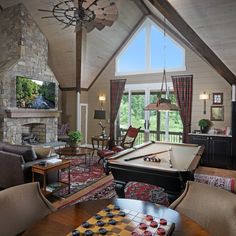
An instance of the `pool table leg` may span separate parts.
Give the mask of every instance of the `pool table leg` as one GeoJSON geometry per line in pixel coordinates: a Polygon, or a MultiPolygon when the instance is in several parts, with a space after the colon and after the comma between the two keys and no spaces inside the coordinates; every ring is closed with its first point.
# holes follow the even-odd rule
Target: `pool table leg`
{"type": "Polygon", "coordinates": [[[110,167],[109,169],[108,164],[106,158],[103,158],[103,165],[104,173],[107,175],[109,175],[110,171],[110,167]]]}
{"type": "Polygon", "coordinates": [[[127,182],[115,181],[115,190],[119,198],[125,198],[125,194],[124,191],[126,183],[127,182]]]}

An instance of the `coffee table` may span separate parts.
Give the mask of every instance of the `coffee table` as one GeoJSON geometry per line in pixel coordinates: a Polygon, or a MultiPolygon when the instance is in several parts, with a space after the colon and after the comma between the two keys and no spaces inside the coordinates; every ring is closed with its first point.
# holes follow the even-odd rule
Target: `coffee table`
{"type": "Polygon", "coordinates": [[[63,147],[65,148],[61,148],[54,151],[59,155],[59,157],[63,159],[63,156],[72,156],[79,157],[84,156],[84,161],[85,167],[86,167],[90,167],[90,157],[89,160],[88,166],[87,165],[87,159],[88,155],[92,152],[93,149],[92,148],[82,147],[77,148],[73,147],[63,147]]]}
{"type": "Polygon", "coordinates": [[[175,236],[205,236],[209,235],[206,230],[194,221],[186,216],[168,208],[159,205],[137,200],[123,199],[110,199],[108,200],[102,200],[83,202],[57,211],[47,216],[35,224],[30,227],[23,235],[26,236],[32,235],[37,236],[48,236],[55,235],[59,236],[61,235],[65,236],[80,225],[80,224],[96,214],[96,213],[102,209],[110,203],[118,205],[124,209],[128,209],[141,212],[147,214],[155,215],[161,218],[161,217],[165,218],[169,221],[175,223],[175,229],[172,235],[175,236]]]}
{"type": "Polygon", "coordinates": [[[48,164],[42,165],[38,164],[32,165],[32,182],[36,181],[35,180],[35,173],[37,173],[43,175],[43,184],[42,191],[44,195],[48,195],[60,190],[61,189],[67,187],[68,187],[68,193],[70,193],[70,160],[60,160],[62,161],[54,164],[48,164]],[[51,184],[51,188],[49,192],[49,185],[47,188],[46,177],[47,173],[52,171],[58,171],[58,181],[52,185],[51,184]],[[68,182],[59,181],[59,170],[65,169],[68,168],[68,182]],[[54,187],[53,189],[52,187],[53,185],[54,187]]]}

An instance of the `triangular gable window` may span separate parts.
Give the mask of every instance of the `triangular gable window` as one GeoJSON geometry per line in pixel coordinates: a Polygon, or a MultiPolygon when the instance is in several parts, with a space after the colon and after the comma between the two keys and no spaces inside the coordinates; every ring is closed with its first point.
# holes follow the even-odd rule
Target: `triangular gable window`
{"type": "Polygon", "coordinates": [[[156,24],[151,20],[148,17],[122,50],[119,54],[116,59],[116,75],[134,74],[149,73],[155,73],[163,71],[164,63],[164,44],[165,46],[165,65],[166,71],[178,71],[186,69],[185,64],[185,49],[178,44],[178,43],[168,36],[168,35],[164,38],[163,30],[156,24]]]}

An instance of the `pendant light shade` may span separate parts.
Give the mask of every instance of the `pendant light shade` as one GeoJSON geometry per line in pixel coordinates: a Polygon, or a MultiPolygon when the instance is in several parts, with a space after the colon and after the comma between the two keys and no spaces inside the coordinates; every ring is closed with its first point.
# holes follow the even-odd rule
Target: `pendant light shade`
{"type": "Polygon", "coordinates": [[[163,78],[161,88],[161,92],[159,97],[157,97],[157,102],[155,103],[151,103],[146,106],[144,110],[148,110],[165,111],[178,111],[180,110],[178,106],[176,104],[172,104],[170,98],[168,98],[167,84],[166,77],[166,73],[164,68],[163,74],[163,78]],[[165,85],[165,89],[164,87],[165,85]]]}

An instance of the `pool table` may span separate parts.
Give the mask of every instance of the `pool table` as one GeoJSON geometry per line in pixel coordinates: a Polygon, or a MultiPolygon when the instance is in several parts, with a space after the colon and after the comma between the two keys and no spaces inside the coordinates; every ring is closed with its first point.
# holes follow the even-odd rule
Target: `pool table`
{"type": "Polygon", "coordinates": [[[198,165],[205,147],[192,144],[180,144],[160,142],[147,142],[143,144],[120,152],[106,160],[105,161],[105,168],[109,169],[114,177],[115,184],[115,189],[119,197],[124,197],[124,189],[126,184],[131,181],[137,181],[151,184],[165,188],[166,192],[175,196],[179,196],[182,191],[185,187],[186,180],[193,180],[194,176],[193,177],[194,172],[198,165]]]}

